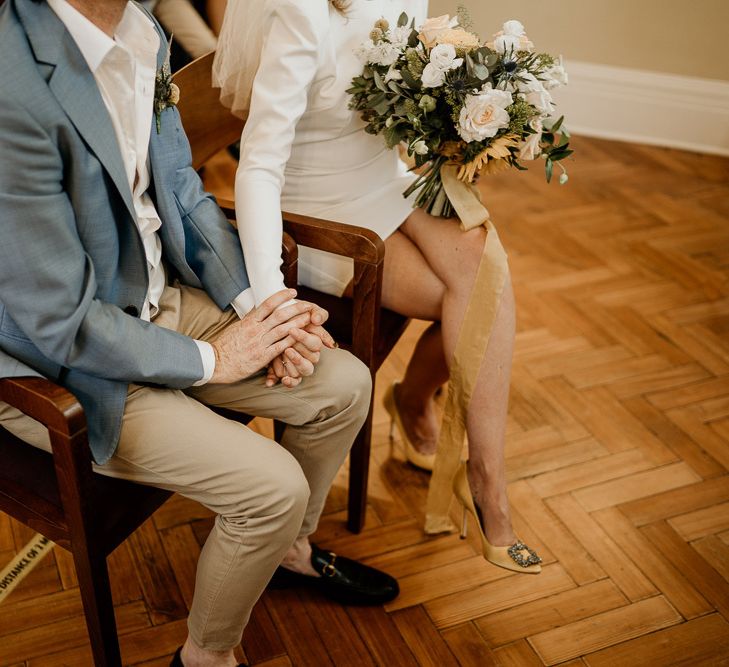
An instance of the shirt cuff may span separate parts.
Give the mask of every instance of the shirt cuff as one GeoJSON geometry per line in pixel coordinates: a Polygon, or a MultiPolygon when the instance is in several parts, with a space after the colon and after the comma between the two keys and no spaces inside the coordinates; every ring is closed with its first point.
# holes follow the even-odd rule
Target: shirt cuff
{"type": "Polygon", "coordinates": [[[209,382],[214,373],[216,364],[215,353],[211,344],[207,342],[193,339],[199,349],[203,366],[204,374],[202,378],[193,384],[193,386],[200,386],[209,382]]]}
{"type": "Polygon", "coordinates": [[[250,310],[252,310],[255,306],[255,302],[252,288],[249,287],[238,295],[231,303],[231,305],[241,320],[250,310]]]}

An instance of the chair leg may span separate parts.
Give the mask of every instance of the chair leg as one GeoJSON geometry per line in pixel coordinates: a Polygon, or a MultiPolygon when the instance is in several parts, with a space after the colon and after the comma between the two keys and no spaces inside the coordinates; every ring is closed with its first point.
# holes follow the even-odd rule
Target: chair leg
{"type": "Polygon", "coordinates": [[[372,403],[367,418],[355,440],[350,453],[350,460],[347,527],[352,533],[360,533],[364,525],[366,512],[368,480],[372,430],[373,412],[372,403]]]}
{"type": "Polygon", "coordinates": [[[75,549],[73,555],[83,603],[91,647],[96,667],[121,667],[121,659],[106,559],[103,554],[92,553],[82,545],[75,549]]]}
{"type": "Polygon", "coordinates": [[[281,442],[285,428],[286,428],[286,423],[278,420],[274,420],[274,440],[279,443],[281,442]]]}

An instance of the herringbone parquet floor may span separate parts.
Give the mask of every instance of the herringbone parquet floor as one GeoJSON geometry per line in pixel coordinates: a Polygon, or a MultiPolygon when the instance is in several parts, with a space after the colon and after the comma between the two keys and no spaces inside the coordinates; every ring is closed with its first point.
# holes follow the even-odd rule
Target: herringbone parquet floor
{"type": "MultiPolygon", "coordinates": [[[[518,533],[541,553],[547,566],[539,577],[514,575],[490,565],[479,556],[474,534],[463,542],[456,535],[428,538],[420,530],[428,477],[405,464],[397,444],[391,451],[385,414],[378,402],[367,526],[359,537],[344,529],[345,472],[333,488],[317,538],[321,544],[388,570],[401,579],[402,595],[384,609],[341,608],[306,592],[270,591],[257,606],[239,656],[266,667],[342,665],[516,665],[727,665],[729,655],[729,160],[670,150],[579,138],[568,187],[546,186],[537,170],[483,180],[489,205],[510,255],[519,315],[507,448],[510,491],[518,533]]],[[[183,639],[196,559],[212,521],[207,511],[176,496],[111,557],[111,566],[124,660],[127,664],[161,667],[183,639]]],[[[91,665],[72,563],[58,548],[0,606],[0,665],[91,665]]],[[[415,323],[384,367],[378,381],[378,400],[389,382],[400,375],[421,325],[415,323]]],[[[33,533],[0,514],[0,565],[8,561],[33,533]]],[[[212,187],[231,172],[224,162],[207,172],[212,187]]]]}

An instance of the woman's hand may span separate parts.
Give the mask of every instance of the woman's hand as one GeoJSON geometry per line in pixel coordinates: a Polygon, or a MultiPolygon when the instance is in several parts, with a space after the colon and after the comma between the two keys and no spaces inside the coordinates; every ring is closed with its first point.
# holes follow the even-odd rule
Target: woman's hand
{"type": "Polygon", "coordinates": [[[278,356],[269,364],[266,382],[266,386],[270,387],[280,382],[289,389],[298,385],[303,378],[312,375],[320,359],[320,354],[323,343],[320,337],[303,329],[291,329],[290,335],[294,341],[293,345],[285,350],[282,354],[278,356]]]}

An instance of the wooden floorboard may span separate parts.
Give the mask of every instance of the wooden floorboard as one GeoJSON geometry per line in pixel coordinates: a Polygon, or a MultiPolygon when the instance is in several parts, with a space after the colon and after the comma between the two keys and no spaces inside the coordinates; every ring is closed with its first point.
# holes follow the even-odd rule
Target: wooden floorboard
{"type": "MultiPolygon", "coordinates": [[[[424,323],[414,322],[382,369],[377,382],[369,504],[365,530],[357,537],[346,530],[346,468],[338,474],[316,537],[318,543],[392,572],[401,582],[401,597],[383,608],[343,608],[306,591],[267,591],[254,609],[238,657],[264,667],[373,665],[380,666],[516,666],[729,665],[729,159],[624,143],[575,138],[576,157],[567,187],[546,186],[538,169],[482,179],[481,187],[510,258],[518,315],[506,457],[515,524],[521,536],[542,552],[546,565],[541,576],[514,575],[481,559],[477,535],[426,537],[421,530],[428,476],[406,464],[398,441],[391,445],[381,397],[389,383],[400,376],[424,323]]],[[[209,511],[176,495],[109,559],[124,665],[163,667],[186,635],[185,616],[192,600],[195,563],[213,521],[209,511]]],[[[73,560],[56,548],[0,605],[0,667],[91,666],[73,560]]],[[[0,568],[34,535],[0,513],[0,568]]],[[[228,156],[218,156],[205,172],[211,190],[229,197],[233,166],[228,156]]],[[[270,434],[270,424],[256,421],[253,427],[270,434]]]]}

